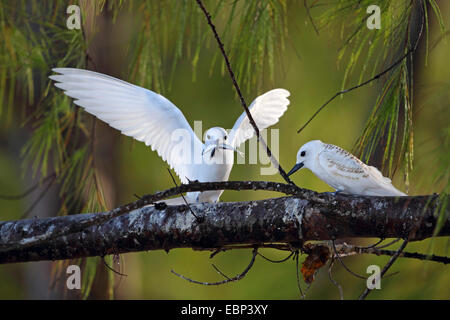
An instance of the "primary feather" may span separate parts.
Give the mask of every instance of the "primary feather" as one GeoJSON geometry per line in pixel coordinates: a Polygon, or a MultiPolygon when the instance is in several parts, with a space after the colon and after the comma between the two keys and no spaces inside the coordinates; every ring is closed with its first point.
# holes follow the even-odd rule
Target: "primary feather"
{"type": "Polygon", "coordinates": [[[55,86],[65,91],[66,95],[75,99],[74,103],[84,108],[85,110],[124,134],[143,142],[153,150],[157,151],[158,155],[174,169],[182,182],[187,183],[187,177],[192,177],[191,166],[179,161],[179,142],[173,134],[177,129],[181,129],[188,137],[192,144],[201,150],[202,143],[195,134],[181,111],[171,102],[166,98],[154,92],[118,79],[102,74],[86,70],[67,68],[56,68],[52,70],[60,75],[49,76],[57,82],[55,86]]]}
{"type": "MultiPolygon", "coordinates": [[[[75,99],[74,103],[80,106],[90,113],[126,135],[143,142],[153,150],[157,150],[158,155],[169,164],[179,177],[182,183],[197,180],[204,182],[219,181],[227,181],[233,165],[234,153],[231,149],[253,136],[253,130],[245,113],[237,120],[231,133],[231,139],[227,140],[227,133],[223,128],[215,127],[208,130],[207,137],[211,135],[203,144],[195,134],[183,114],[174,104],[164,97],[154,92],[113,77],[91,71],[71,68],[56,68],[52,70],[59,74],[50,76],[52,80],[56,81],[55,86],[63,90],[66,95],[75,99]],[[211,160],[226,159],[223,163],[213,161],[205,163],[205,159],[211,160]],[[226,141],[231,141],[231,146],[225,146],[226,141]]],[[[251,104],[250,111],[258,126],[261,130],[276,123],[287,108],[289,92],[283,89],[275,89],[260,96],[251,104]]],[[[186,195],[187,202],[207,201],[212,202],[218,201],[223,190],[216,191],[191,192],[186,195]]],[[[170,205],[184,203],[183,199],[178,198],[167,201],[170,205]]]]}
{"type": "MultiPolygon", "coordinates": [[[[290,102],[287,98],[291,95],[288,90],[282,89],[273,89],[257,97],[252,103],[249,108],[249,110],[259,130],[265,129],[277,123],[286,110],[290,102]]],[[[234,147],[239,147],[242,143],[251,138],[252,138],[255,132],[245,111],[236,121],[230,133],[231,140],[234,147]]]]}

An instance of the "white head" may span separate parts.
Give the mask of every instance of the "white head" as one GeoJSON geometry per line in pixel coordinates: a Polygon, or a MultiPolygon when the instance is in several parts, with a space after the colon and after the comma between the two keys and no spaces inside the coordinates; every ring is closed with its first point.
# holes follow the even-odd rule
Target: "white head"
{"type": "Polygon", "coordinates": [[[314,162],[317,157],[318,153],[323,150],[323,143],[319,140],[313,140],[306,143],[298,150],[296,163],[293,167],[288,174],[288,176],[292,174],[297,171],[303,167],[309,168],[310,169],[314,166],[314,162]]]}
{"type": "Polygon", "coordinates": [[[211,152],[211,157],[214,157],[216,149],[231,150],[237,151],[234,147],[228,144],[228,140],[229,136],[226,130],[220,127],[214,127],[207,130],[204,135],[205,139],[205,149],[203,150],[203,154],[211,152]]]}
{"type": "Polygon", "coordinates": [[[228,137],[228,134],[225,129],[224,129],[220,127],[214,127],[207,130],[204,135],[205,144],[208,145],[212,143],[219,145],[227,142],[228,137]]]}

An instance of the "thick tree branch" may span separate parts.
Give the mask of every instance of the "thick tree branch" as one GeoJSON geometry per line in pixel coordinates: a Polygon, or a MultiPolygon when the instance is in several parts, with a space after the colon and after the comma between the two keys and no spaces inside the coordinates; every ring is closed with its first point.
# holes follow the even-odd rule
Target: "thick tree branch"
{"type": "MultiPolygon", "coordinates": [[[[432,237],[437,220],[433,213],[439,204],[439,195],[408,197],[367,197],[321,194],[278,183],[252,182],[226,182],[222,183],[195,183],[178,187],[150,196],[145,196],[136,202],[105,213],[91,214],[81,214],[59,217],[0,222],[0,263],[24,262],[29,261],[65,259],[92,256],[100,256],[137,251],[182,248],[220,248],[226,245],[272,243],[287,243],[295,247],[308,240],[323,240],[352,237],[407,238],[411,241],[432,237]],[[249,189],[264,188],[270,190],[284,189],[295,196],[268,199],[260,201],[208,203],[191,204],[192,209],[205,218],[201,224],[190,214],[188,206],[167,206],[159,204],[155,206],[142,206],[165,197],[187,191],[208,190],[204,185],[209,185],[210,189],[221,188],[249,189]]],[[[446,220],[439,236],[450,236],[450,218],[446,220]]]]}

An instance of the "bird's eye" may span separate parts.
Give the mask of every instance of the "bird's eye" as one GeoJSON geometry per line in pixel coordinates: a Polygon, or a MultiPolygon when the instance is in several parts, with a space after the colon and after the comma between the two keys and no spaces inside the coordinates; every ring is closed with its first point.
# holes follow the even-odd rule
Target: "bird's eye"
{"type": "Polygon", "coordinates": [[[305,151],[302,151],[300,155],[302,156],[300,157],[304,157],[306,153],[305,151]]]}
{"type": "Polygon", "coordinates": [[[224,140],[227,140],[227,136],[226,137],[225,135],[224,140]]]}
{"type": "Polygon", "coordinates": [[[207,135],[207,139],[209,140],[210,139],[210,135],[207,135]]]}

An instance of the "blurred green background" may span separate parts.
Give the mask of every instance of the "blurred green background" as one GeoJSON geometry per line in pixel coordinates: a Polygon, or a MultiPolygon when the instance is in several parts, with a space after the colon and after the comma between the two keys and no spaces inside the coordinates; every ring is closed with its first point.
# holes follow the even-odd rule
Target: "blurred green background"
{"type": "MultiPolygon", "coordinates": [[[[286,88],[291,92],[289,109],[274,128],[279,129],[280,145],[279,161],[285,170],[289,170],[295,162],[296,151],[304,143],[315,138],[351,150],[363,129],[380,88],[376,82],[344,95],[333,102],[300,134],[295,133],[320,105],[341,88],[344,71],[337,63],[337,52],[343,40],[327,28],[316,35],[303,8],[299,5],[298,10],[289,10],[289,43],[275,67],[282,69],[272,84],[265,83],[262,90],[244,93],[248,104],[258,95],[274,87],[286,88]]],[[[176,249],[169,252],[157,251],[123,254],[119,268],[127,277],[115,276],[115,298],[122,299],[299,299],[295,261],[289,260],[280,264],[274,264],[257,257],[255,265],[243,280],[220,286],[203,286],[189,283],[173,275],[171,269],[196,280],[210,282],[220,280],[221,276],[210,266],[212,262],[230,277],[239,273],[247,266],[251,256],[251,250],[238,250],[219,254],[210,261],[208,252],[201,252],[188,249],[176,249]]],[[[222,75],[217,71],[210,73],[210,59],[218,49],[213,43],[201,52],[194,82],[191,61],[182,57],[176,67],[171,88],[163,94],[180,108],[192,125],[195,120],[202,120],[204,130],[213,126],[231,127],[243,111],[227,74],[222,75]]],[[[427,194],[439,191],[427,182],[430,169],[427,164],[431,162],[430,150],[439,146],[443,128],[448,124],[448,101],[429,102],[431,87],[450,84],[450,43],[443,41],[429,54],[427,66],[419,65],[420,73],[415,80],[414,134],[415,138],[415,165],[409,195],[427,194]]],[[[106,204],[109,208],[135,200],[134,194],[142,195],[172,187],[173,183],[168,175],[166,163],[142,143],[137,143],[105,126],[101,128],[115,136],[108,148],[113,150],[114,158],[96,157],[96,167],[115,164],[114,175],[105,177],[105,183],[113,186],[115,198],[106,204]]],[[[399,272],[383,280],[382,289],[372,292],[369,299],[450,299],[450,276],[448,265],[400,258],[389,272],[399,272]]],[[[0,299],[49,298],[50,262],[0,265],[0,299]]],[[[0,194],[18,194],[27,189],[27,180],[23,178],[20,157],[20,138],[29,134],[18,126],[1,129],[0,170],[0,194]]],[[[322,268],[307,293],[307,299],[339,299],[339,291],[329,280],[326,268],[322,268]]],[[[334,279],[341,284],[346,299],[356,298],[365,289],[365,281],[355,278],[336,263],[333,271],[334,279]]],[[[256,180],[283,181],[279,175],[259,176],[260,165],[235,164],[229,180],[256,180]]],[[[448,255],[448,238],[438,238],[409,244],[406,251],[448,255]]],[[[9,201],[0,199],[0,220],[18,219],[33,200],[9,201]]],[[[358,256],[344,259],[353,271],[363,275],[369,265],[375,264],[381,267],[388,261],[388,257],[358,256]]],[[[299,186],[321,192],[333,190],[307,170],[303,170],[293,176],[294,182],[299,186]]],[[[280,195],[272,192],[224,191],[220,201],[235,201],[263,199],[280,195]]],[[[56,214],[57,209],[43,205],[35,208],[31,216],[40,216],[43,209],[49,215],[56,214]]],[[[273,259],[282,259],[286,253],[265,249],[260,252],[273,259]]],[[[440,1],[440,7],[445,20],[450,16],[450,1],[440,1]]],[[[107,55],[112,54],[124,44],[117,40],[104,49],[107,55]]],[[[405,190],[401,175],[397,175],[392,181],[401,190],[405,190]]],[[[430,27],[430,39],[438,37],[437,27],[430,27]]],[[[163,72],[171,73],[171,65],[166,65],[163,72]]],[[[378,239],[354,242],[370,244],[378,239]]]]}

